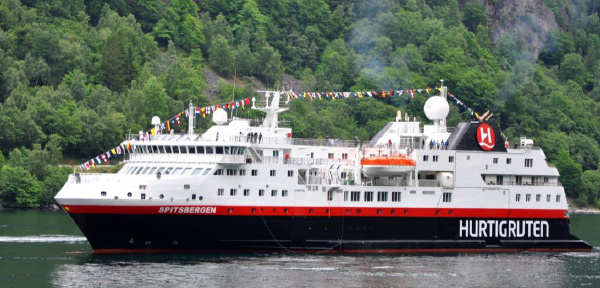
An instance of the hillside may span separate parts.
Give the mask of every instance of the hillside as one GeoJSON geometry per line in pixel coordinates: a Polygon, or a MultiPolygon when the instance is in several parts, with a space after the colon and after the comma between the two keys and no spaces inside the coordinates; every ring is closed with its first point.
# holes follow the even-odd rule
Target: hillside
{"type": "MultiPolygon", "coordinates": [[[[235,77],[237,98],[252,97],[257,88],[291,86],[297,91],[375,91],[436,87],[443,78],[450,92],[476,111],[491,110],[506,136],[514,143],[521,136],[532,138],[546,153],[548,160],[557,166],[567,193],[580,204],[598,205],[600,190],[600,67],[600,18],[594,1],[520,0],[374,0],[294,0],[272,1],[261,0],[205,1],[111,0],[107,1],[77,0],[34,1],[0,0],[0,176],[0,203],[5,206],[33,207],[52,203],[52,196],[61,185],[69,171],[54,166],[64,157],[87,160],[119,144],[126,133],[148,129],[150,116],[157,115],[164,120],[183,110],[190,101],[199,106],[230,102],[235,77]]],[[[294,101],[287,115],[298,137],[369,138],[394,116],[397,109],[424,120],[422,105],[427,96],[419,94],[413,99],[407,96],[383,99],[350,99],[346,101],[294,101]]],[[[453,104],[448,125],[472,118],[453,104]]],[[[260,117],[260,113],[246,109],[240,117],[260,117]]],[[[198,133],[210,126],[209,121],[198,121],[198,133]]]]}

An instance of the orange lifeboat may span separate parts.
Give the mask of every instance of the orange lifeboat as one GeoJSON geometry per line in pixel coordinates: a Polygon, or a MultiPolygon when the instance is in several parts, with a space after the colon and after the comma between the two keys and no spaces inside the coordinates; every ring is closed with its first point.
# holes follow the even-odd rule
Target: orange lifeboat
{"type": "Polygon", "coordinates": [[[410,172],[414,170],[416,166],[416,162],[413,160],[403,156],[392,156],[390,157],[367,157],[362,159],[361,162],[362,170],[365,176],[369,177],[386,176],[399,176],[410,172]]]}

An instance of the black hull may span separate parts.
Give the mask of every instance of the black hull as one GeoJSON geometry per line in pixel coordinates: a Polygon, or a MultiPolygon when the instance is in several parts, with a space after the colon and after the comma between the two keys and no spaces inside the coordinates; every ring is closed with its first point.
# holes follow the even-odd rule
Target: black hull
{"type": "MultiPolygon", "coordinates": [[[[70,214],[87,238],[93,249],[98,252],[181,251],[228,251],[293,250],[339,252],[386,252],[390,253],[431,252],[502,252],[535,251],[545,252],[554,251],[590,251],[593,247],[571,235],[569,229],[569,219],[534,219],[538,221],[547,221],[548,230],[546,235],[533,235],[530,230],[529,237],[466,237],[460,232],[461,219],[464,223],[472,219],[417,217],[335,217],[271,216],[159,215],[103,214],[70,214]]],[[[525,219],[510,219],[514,221],[525,221],[525,219]]],[[[493,219],[500,221],[506,219],[493,219]]]]}

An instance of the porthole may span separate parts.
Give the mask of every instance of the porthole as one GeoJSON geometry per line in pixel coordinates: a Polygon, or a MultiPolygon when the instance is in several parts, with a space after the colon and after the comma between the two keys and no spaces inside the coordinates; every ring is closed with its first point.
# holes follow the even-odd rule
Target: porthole
{"type": "Polygon", "coordinates": [[[203,196],[199,196],[198,199],[199,200],[203,200],[203,196]]]}
{"type": "Polygon", "coordinates": [[[117,200],[118,198],[118,196],[114,196],[114,199],[117,200]]]}
{"type": "Polygon", "coordinates": [[[128,192],[127,195],[128,197],[132,197],[132,193],[130,192],[128,192]]]}
{"type": "Polygon", "coordinates": [[[103,190],[100,194],[102,195],[100,196],[105,196],[108,194],[104,191],[103,190]]]}
{"type": "Polygon", "coordinates": [[[159,196],[160,199],[163,199],[164,197],[163,193],[162,195],[161,193],[159,196]]]}

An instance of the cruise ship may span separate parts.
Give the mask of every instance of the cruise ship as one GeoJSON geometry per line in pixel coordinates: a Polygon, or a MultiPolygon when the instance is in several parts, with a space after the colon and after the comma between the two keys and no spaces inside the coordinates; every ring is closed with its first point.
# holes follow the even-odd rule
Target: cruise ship
{"type": "Polygon", "coordinates": [[[213,126],[201,135],[194,133],[194,107],[190,104],[189,133],[158,135],[154,137],[131,139],[131,150],[118,173],[73,173],[55,198],[80,228],[95,252],[119,253],[177,251],[217,252],[222,251],[297,251],[343,253],[389,253],[542,252],[591,251],[592,247],[571,234],[567,199],[556,168],[546,162],[544,152],[527,139],[521,138],[521,145],[509,148],[498,127],[487,113],[469,123],[461,123],[452,129],[447,128],[446,119],[449,110],[446,87],[441,87],[441,95],[429,97],[423,110],[430,121],[424,125],[404,114],[390,115],[390,122],[370,140],[294,139],[292,129],[281,124],[278,115],[288,109],[290,92],[263,91],[265,100],[252,99],[252,108],[266,113],[262,122],[230,117],[220,108],[212,113],[213,126]]]}

